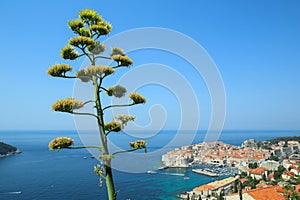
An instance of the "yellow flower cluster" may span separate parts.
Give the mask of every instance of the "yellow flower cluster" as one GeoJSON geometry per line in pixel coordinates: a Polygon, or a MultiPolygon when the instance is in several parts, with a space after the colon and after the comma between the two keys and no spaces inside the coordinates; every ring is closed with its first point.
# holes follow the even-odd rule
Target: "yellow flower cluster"
{"type": "Polygon", "coordinates": [[[118,48],[119,47],[114,47],[113,49],[112,47],[112,52],[110,56],[118,55],[125,56],[125,54],[122,49],[118,48]]]}
{"type": "Polygon", "coordinates": [[[123,87],[119,85],[116,85],[118,86],[110,87],[108,88],[106,92],[108,96],[109,95],[110,96],[114,96],[119,98],[123,97],[126,93],[127,92],[126,88],[123,87]]]}
{"type": "Polygon", "coordinates": [[[81,101],[77,100],[73,98],[66,98],[68,99],[60,100],[56,101],[52,106],[52,110],[56,111],[65,112],[73,112],[73,110],[82,108],[84,105],[85,104],[81,101]]]}
{"type": "Polygon", "coordinates": [[[62,47],[61,53],[61,57],[65,59],[74,60],[79,56],[78,52],[75,51],[74,48],[68,45],[66,46],[63,48],[62,47]]]}
{"type": "Polygon", "coordinates": [[[120,131],[123,129],[123,125],[119,122],[113,121],[111,122],[107,122],[109,123],[104,124],[104,129],[107,131],[119,132],[120,131]]]}
{"type": "Polygon", "coordinates": [[[86,68],[81,70],[77,71],[76,76],[78,78],[83,82],[87,82],[91,80],[93,76],[101,76],[102,74],[106,75],[110,75],[114,73],[115,71],[112,67],[106,66],[90,66],[86,68]]]}
{"type": "Polygon", "coordinates": [[[56,64],[58,65],[54,65],[49,68],[47,72],[48,75],[55,77],[60,77],[65,76],[65,73],[69,71],[72,71],[72,67],[70,65],[66,64],[56,64]]]}
{"type": "Polygon", "coordinates": [[[112,25],[108,22],[104,21],[101,16],[96,11],[88,9],[84,10],[79,11],[79,19],[75,20],[70,20],[68,23],[70,29],[81,36],[91,37],[95,35],[107,35],[112,29],[112,25]]]}
{"type": "Polygon", "coordinates": [[[118,65],[121,66],[127,66],[127,67],[133,64],[133,62],[129,57],[121,55],[112,55],[111,57],[114,61],[118,62],[118,65]]]}
{"type": "Polygon", "coordinates": [[[104,170],[102,166],[98,165],[96,166],[94,166],[94,173],[95,173],[100,176],[102,176],[104,172],[104,170]]]}
{"type": "Polygon", "coordinates": [[[84,23],[80,20],[69,20],[68,23],[70,29],[76,33],[77,33],[81,30],[80,29],[84,27],[84,23]]]}
{"type": "Polygon", "coordinates": [[[125,115],[121,114],[114,117],[114,119],[121,121],[121,122],[123,125],[127,125],[127,122],[130,121],[134,121],[135,117],[130,115],[125,115]]]}
{"type": "Polygon", "coordinates": [[[83,27],[79,29],[78,34],[81,36],[87,37],[91,37],[91,34],[90,30],[84,27],[83,27]]]}
{"type": "Polygon", "coordinates": [[[100,35],[105,35],[109,34],[111,26],[103,25],[99,25],[98,24],[90,26],[90,29],[100,35]]]}
{"type": "Polygon", "coordinates": [[[139,104],[146,103],[146,99],[141,95],[137,93],[134,92],[134,93],[129,94],[129,98],[132,99],[134,104],[139,104]]]}
{"type": "Polygon", "coordinates": [[[85,47],[91,45],[93,45],[95,41],[92,38],[84,36],[79,36],[77,37],[72,38],[69,40],[69,44],[76,47],[85,47]]]}
{"type": "Polygon", "coordinates": [[[74,142],[72,138],[64,137],[60,137],[53,139],[49,144],[48,146],[50,150],[60,149],[65,148],[67,148],[74,144],[74,142]]]}
{"type": "Polygon", "coordinates": [[[134,149],[141,149],[146,148],[146,142],[143,140],[138,140],[134,142],[130,142],[130,146],[134,149]]]}
{"type": "Polygon", "coordinates": [[[96,11],[89,9],[84,9],[86,10],[81,10],[78,14],[80,18],[83,22],[88,22],[92,24],[95,24],[100,22],[104,20],[102,18],[96,11]]]}

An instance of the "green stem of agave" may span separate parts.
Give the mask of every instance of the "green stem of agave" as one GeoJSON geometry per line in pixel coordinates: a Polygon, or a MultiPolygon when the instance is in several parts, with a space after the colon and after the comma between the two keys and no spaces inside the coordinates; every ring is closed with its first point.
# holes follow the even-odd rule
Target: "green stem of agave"
{"type": "MultiPolygon", "coordinates": [[[[96,106],[97,114],[97,120],[99,131],[102,149],[102,154],[105,155],[109,155],[108,147],[107,144],[107,140],[104,127],[103,111],[102,109],[100,96],[99,89],[101,86],[102,81],[101,79],[103,78],[100,78],[100,84],[98,84],[98,77],[94,76],[93,78],[94,92],[96,106]]],[[[114,186],[113,177],[111,166],[111,161],[109,158],[108,160],[104,160],[105,176],[107,191],[109,200],[114,200],[116,199],[116,195],[114,186]]]]}

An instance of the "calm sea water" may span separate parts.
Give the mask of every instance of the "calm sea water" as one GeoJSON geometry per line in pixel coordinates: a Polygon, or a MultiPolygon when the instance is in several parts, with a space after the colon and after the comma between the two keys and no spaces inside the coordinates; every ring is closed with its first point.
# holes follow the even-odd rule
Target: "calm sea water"
{"type": "MultiPolygon", "coordinates": [[[[73,131],[0,131],[0,141],[14,145],[23,151],[23,153],[16,155],[0,159],[0,200],[27,200],[40,199],[38,200],[57,199],[83,200],[90,199],[106,199],[106,190],[105,186],[98,188],[98,179],[93,171],[93,167],[97,164],[97,160],[91,158],[91,154],[86,149],[74,150],[63,150],[59,152],[49,151],[47,146],[50,140],[60,135],[69,136],[75,139],[75,143],[80,144],[81,142],[77,134],[73,131]]],[[[189,190],[195,187],[212,181],[214,179],[202,175],[193,173],[188,169],[169,169],[155,174],[141,173],[127,173],[115,170],[114,172],[115,182],[118,193],[118,199],[123,200],[129,199],[134,200],[148,199],[150,200],[163,199],[170,200],[175,199],[176,194],[189,190]],[[190,177],[190,180],[183,180],[184,176],[190,177]],[[177,176],[173,174],[185,174],[182,176],[177,176]]],[[[223,131],[219,140],[235,145],[240,145],[242,141],[251,138],[261,140],[271,139],[275,137],[300,135],[300,131],[223,131]]],[[[150,138],[147,142],[149,147],[149,151],[154,151],[167,143],[174,137],[174,131],[163,131],[159,133],[159,137],[150,138]]],[[[130,138],[120,135],[115,135],[110,139],[121,146],[128,146],[128,142],[130,138]]],[[[145,161],[149,166],[153,166],[154,171],[160,164],[160,159],[154,159],[145,161]]],[[[204,132],[199,131],[194,139],[193,143],[203,142],[204,132]]],[[[190,134],[187,130],[186,134],[190,134]]]]}

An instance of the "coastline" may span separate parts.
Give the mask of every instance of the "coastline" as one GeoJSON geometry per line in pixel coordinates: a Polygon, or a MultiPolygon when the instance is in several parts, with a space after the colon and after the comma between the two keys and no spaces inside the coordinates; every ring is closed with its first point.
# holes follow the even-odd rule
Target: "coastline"
{"type": "Polygon", "coordinates": [[[6,143],[2,142],[0,142],[0,158],[6,157],[17,154],[21,153],[21,150],[17,148],[16,147],[6,143]]]}
{"type": "Polygon", "coordinates": [[[22,153],[22,151],[18,149],[17,150],[12,152],[8,152],[7,154],[0,154],[0,158],[5,158],[6,157],[13,156],[13,155],[22,153]]]}
{"type": "MultiPolygon", "coordinates": [[[[97,159],[89,159],[91,154],[84,149],[76,151],[62,151],[58,153],[49,151],[47,147],[49,140],[53,139],[53,131],[14,131],[10,132],[4,131],[0,135],[2,140],[14,145],[23,151],[22,155],[0,159],[2,172],[0,186],[3,191],[22,191],[21,197],[24,199],[32,199],[37,196],[43,199],[56,198],[61,194],[61,190],[54,190],[51,185],[55,188],[60,188],[64,190],[66,199],[75,199],[79,196],[83,196],[87,199],[106,199],[104,189],[97,186],[98,180],[95,180],[95,173],[90,173],[92,167],[97,163],[97,159]],[[32,171],[32,173],[24,173],[24,171],[29,171],[33,169],[42,169],[32,171]],[[62,173],[57,173],[57,169],[60,169],[62,173]],[[49,189],[45,189],[45,185],[49,185],[49,189]],[[20,163],[22,163],[22,170],[20,170],[20,163]],[[83,155],[88,158],[83,160],[83,155]],[[80,184],[77,180],[83,180],[80,184]],[[65,180],[66,176],[71,178],[65,180]],[[26,187],[23,186],[26,182],[26,187]],[[13,188],[17,190],[11,190],[13,188]]],[[[155,199],[178,200],[177,195],[186,191],[191,191],[195,188],[208,183],[225,178],[228,176],[212,177],[206,176],[192,172],[192,167],[187,169],[183,168],[169,168],[154,174],[143,173],[139,174],[131,174],[114,171],[119,178],[118,183],[121,187],[131,185],[118,194],[120,199],[137,199],[142,200],[155,199]],[[185,176],[169,175],[182,172],[185,176]],[[189,180],[185,180],[184,177],[189,177],[189,180]],[[160,174],[160,172],[167,173],[169,174],[160,174]],[[136,180],[143,180],[137,182],[136,180]]],[[[231,145],[241,145],[244,140],[253,138],[259,140],[267,140],[281,135],[288,136],[292,134],[280,131],[270,135],[268,131],[252,132],[251,136],[246,132],[237,133],[225,132],[221,137],[231,145]]],[[[163,137],[158,139],[150,138],[149,143],[157,144],[158,148],[163,148],[172,135],[172,132],[163,132],[163,137]]],[[[112,141],[122,147],[127,147],[129,140],[126,135],[111,135],[112,141]]],[[[160,165],[160,160],[148,159],[149,164],[154,168],[149,170],[155,171],[160,165]]],[[[72,131],[66,131],[66,137],[74,137],[75,142],[80,144],[80,137],[72,131]]],[[[8,194],[6,196],[2,195],[0,199],[12,199],[17,200],[21,196],[8,194]]],[[[195,143],[202,142],[205,134],[200,133],[196,136],[195,143]]],[[[202,164],[198,166],[194,168],[211,168],[202,164]]],[[[300,131],[295,131],[294,135],[300,135],[300,131]]]]}

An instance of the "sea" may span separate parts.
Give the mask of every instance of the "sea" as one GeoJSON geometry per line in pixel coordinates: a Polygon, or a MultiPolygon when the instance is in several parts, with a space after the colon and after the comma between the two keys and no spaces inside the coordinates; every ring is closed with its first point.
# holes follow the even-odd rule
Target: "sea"
{"type": "MultiPolygon", "coordinates": [[[[99,185],[99,179],[93,171],[93,167],[99,163],[97,159],[93,157],[93,154],[85,149],[72,150],[66,149],[59,151],[49,151],[48,144],[54,137],[63,136],[71,137],[75,140],[75,144],[81,144],[82,141],[76,131],[9,131],[0,131],[0,141],[16,146],[22,153],[7,157],[0,158],[0,200],[51,200],[56,199],[79,200],[103,200],[107,199],[105,182],[101,188],[99,185]]],[[[160,156],[156,158],[144,160],[144,164],[149,165],[152,173],[146,172],[136,173],[121,171],[117,169],[113,171],[118,200],[175,200],[177,194],[191,190],[196,187],[224,177],[214,178],[191,172],[191,169],[166,169],[162,171],[157,169],[161,164],[160,156]]],[[[265,140],[278,137],[289,136],[300,136],[300,131],[273,131],[269,130],[257,131],[244,130],[234,131],[226,130],[221,133],[219,140],[234,145],[240,145],[243,141],[248,139],[265,140]]],[[[147,143],[148,151],[153,152],[165,146],[177,133],[177,131],[164,130],[159,132],[159,137],[148,138],[147,143]]],[[[128,138],[119,133],[111,136],[110,140],[122,146],[128,146],[128,138]]],[[[192,142],[194,144],[202,142],[206,136],[206,131],[197,131],[192,142]]],[[[191,134],[189,130],[183,134],[191,134]]],[[[176,147],[170,146],[169,151],[176,147]]]]}

